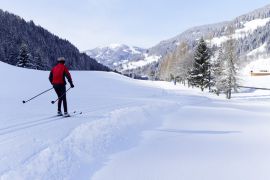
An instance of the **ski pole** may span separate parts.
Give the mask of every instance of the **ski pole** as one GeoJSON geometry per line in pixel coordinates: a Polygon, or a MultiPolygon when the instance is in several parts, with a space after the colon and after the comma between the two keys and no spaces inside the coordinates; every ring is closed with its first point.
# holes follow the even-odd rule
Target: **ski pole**
{"type": "Polygon", "coordinates": [[[53,87],[49,89],[44,91],[33,97],[27,100],[23,100],[23,102],[22,100],[23,104],[28,102],[43,94],[53,89],[53,87]]]}
{"type": "Polygon", "coordinates": [[[51,101],[52,105],[53,104],[56,102],[66,94],[71,88],[70,86],[63,94],[54,101],[51,101]]]}

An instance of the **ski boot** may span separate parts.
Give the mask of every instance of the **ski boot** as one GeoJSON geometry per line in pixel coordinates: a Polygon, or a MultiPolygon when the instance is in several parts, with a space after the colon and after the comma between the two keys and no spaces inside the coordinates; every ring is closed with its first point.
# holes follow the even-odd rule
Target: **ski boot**
{"type": "Polygon", "coordinates": [[[57,116],[63,116],[62,112],[60,111],[58,111],[57,114],[57,116]]]}
{"type": "Polygon", "coordinates": [[[63,117],[70,117],[70,114],[68,112],[64,112],[63,117]]]}

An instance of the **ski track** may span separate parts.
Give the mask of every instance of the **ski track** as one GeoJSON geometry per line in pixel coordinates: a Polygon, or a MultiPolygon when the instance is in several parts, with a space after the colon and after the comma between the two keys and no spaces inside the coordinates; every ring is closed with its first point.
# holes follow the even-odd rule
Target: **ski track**
{"type": "MultiPolygon", "coordinates": [[[[4,127],[0,127],[0,138],[2,135],[6,135],[10,133],[17,132],[17,131],[33,127],[38,126],[60,120],[65,120],[65,118],[61,116],[48,116],[50,117],[46,117],[23,122],[21,123],[11,125],[4,127]]],[[[123,106],[128,106],[133,104],[135,103],[124,103],[120,104],[112,104],[92,109],[92,108],[83,109],[83,114],[86,115],[90,113],[106,110],[113,109],[117,107],[119,108],[123,106]]],[[[68,118],[76,118],[74,117],[77,116],[80,116],[80,114],[74,114],[74,116],[68,118]]],[[[80,110],[82,109],[78,110],[76,111],[82,111],[80,110]]],[[[71,115],[73,115],[72,112],[71,115]]]]}
{"type": "MultiPolygon", "coordinates": [[[[86,179],[91,177],[96,170],[100,168],[110,154],[130,148],[139,142],[139,135],[141,131],[158,126],[162,120],[162,116],[155,114],[160,114],[161,108],[165,115],[176,107],[181,107],[204,103],[205,101],[209,101],[209,98],[201,97],[201,101],[195,103],[191,101],[197,97],[189,96],[190,99],[180,102],[175,101],[175,96],[170,96],[166,93],[166,98],[149,97],[139,98],[127,98],[129,102],[107,104],[102,106],[80,109],[77,111],[82,111],[83,114],[68,118],[68,120],[75,119],[85,119],[90,122],[84,122],[74,129],[70,131],[67,135],[48,146],[42,146],[16,165],[2,171],[1,180],[12,179],[33,179],[40,177],[39,179],[77,179],[78,174],[82,176],[80,179],[86,179]],[[99,113],[107,115],[102,118],[92,118],[91,113],[96,115],[99,113]],[[35,167],[41,164],[43,166],[37,169],[35,167]],[[136,114],[136,119],[133,118],[134,114],[136,114]],[[88,167],[87,170],[83,168],[88,167]],[[76,175],[74,178],[72,175],[76,175]]],[[[31,120],[27,120],[19,124],[15,124],[0,128],[0,137],[28,130],[28,129],[59,121],[65,122],[66,118],[58,117],[42,117],[42,118],[31,120]]],[[[6,139],[1,141],[1,144],[9,140],[6,139]]],[[[11,135],[11,140],[15,137],[11,135]]],[[[181,95],[176,98],[181,98],[181,95]]]]}
{"type": "MultiPolygon", "coordinates": [[[[138,81],[112,73],[96,72],[72,72],[76,88],[69,92],[69,108],[84,113],[70,118],[54,117],[47,114],[52,114],[55,109],[48,100],[55,99],[55,93],[48,93],[29,103],[22,105],[20,99],[25,96],[30,96],[51,86],[47,79],[49,73],[19,68],[0,63],[0,75],[7,77],[8,84],[2,87],[0,95],[0,106],[3,113],[0,114],[0,143],[1,147],[0,156],[0,180],[50,180],[119,179],[127,180],[156,179],[198,179],[203,176],[207,179],[264,179],[251,177],[268,177],[268,167],[270,147],[266,140],[270,138],[269,121],[270,117],[269,112],[270,101],[268,92],[256,91],[247,91],[234,95],[230,102],[223,97],[219,97],[196,89],[188,89],[182,86],[174,86],[170,83],[164,82],[138,81]],[[241,174],[246,178],[237,178],[239,170],[241,174]],[[205,163],[210,163],[210,168],[205,168],[205,163]],[[27,86],[31,83],[38,87],[27,86]],[[224,169],[223,176],[218,177],[224,169]],[[251,171],[255,170],[252,175],[251,171]]],[[[264,85],[269,81],[264,79],[258,82],[264,85]]]]}
{"type": "Polygon", "coordinates": [[[64,123],[67,120],[79,120],[83,122],[81,123],[55,142],[47,144],[39,144],[36,150],[34,150],[25,158],[1,171],[0,180],[15,180],[38,179],[42,180],[75,179],[90,179],[106,162],[111,154],[129,149],[135,146],[140,142],[140,136],[141,132],[149,129],[153,129],[162,133],[189,134],[209,134],[218,135],[243,133],[241,131],[235,130],[217,130],[183,129],[159,128],[164,119],[161,114],[167,115],[175,111],[184,111],[180,114],[188,114],[200,109],[204,108],[209,112],[215,112],[217,108],[229,112],[240,111],[254,113],[261,109],[263,115],[267,115],[260,105],[247,109],[244,104],[244,101],[234,100],[228,104],[222,100],[194,95],[186,95],[184,99],[182,94],[168,93],[161,97],[152,96],[133,99],[128,97],[128,102],[114,103],[98,106],[79,109],[84,114],[69,118],[55,117],[49,117],[33,118],[26,120],[22,123],[14,124],[0,128],[0,143],[4,144],[8,141],[12,141],[31,128],[41,127],[47,124],[52,124],[58,122],[64,123]],[[136,119],[133,118],[134,114],[136,114],[136,119]]]}
{"type": "MultiPolygon", "coordinates": [[[[33,179],[40,177],[39,179],[73,179],[72,174],[79,174],[83,175],[81,178],[91,177],[92,173],[102,166],[102,163],[109,154],[132,147],[134,142],[138,142],[137,134],[147,127],[156,126],[160,122],[158,117],[152,117],[155,111],[160,110],[160,107],[165,105],[141,105],[141,103],[131,103],[103,106],[102,108],[90,109],[83,111],[87,113],[105,110],[109,110],[109,114],[106,118],[94,120],[91,122],[82,124],[78,127],[71,131],[71,133],[57,143],[42,149],[42,150],[32,155],[22,162],[23,165],[11,170],[5,171],[0,177],[1,180],[10,179],[33,179]],[[136,119],[130,117],[130,115],[136,113],[136,119]],[[87,167],[89,169],[80,169],[80,166],[87,167]],[[37,169],[36,166],[42,166],[37,169]]],[[[48,122],[52,122],[63,118],[56,118],[48,122]]],[[[29,127],[35,126],[31,120],[29,127]]],[[[41,121],[40,125],[49,121],[41,121]]]]}
{"type": "MultiPolygon", "coordinates": [[[[25,136],[26,134],[26,138],[29,139],[28,135],[31,130],[29,129],[38,128],[36,127],[43,128],[44,125],[51,124],[58,122],[63,123],[67,121],[72,121],[76,120],[85,119],[86,122],[91,119],[98,117],[97,115],[104,112],[104,111],[108,111],[111,109],[119,108],[124,107],[131,107],[133,103],[122,103],[114,104],[116,103],[112,104],[108,104],[105,106],[101,106],[93,108],[88,108],[84,109],[85,113],[82,115],[76,115],[81,117],[80,118],[76,117],[76,116],[68,118],[58,117],[49,117],[47,116],[42,118],[36,119],[38,118],[31,118],[31,121],[27,120],[21,123],[9,125],[1,128],[0,133],[0,141],[1,145],[4,145],[9,142],[16,141],[16,138],[21,138],[21,135],[25,136]],[[96,114],[94,115],[96,116],[92,116],[92,113],[96,114]]],[[[5,169],[1,171],[4,172],[8,170],[6,169],[11,169],[14,165],[13,164],[11,168],[5,167],[4,166],[5,169]]],[[[19,165],[23,160],[25,162],[24,158],[21,162],[18,162],[14,163],[19,165]]],[[[33,155],[27,155],[29,156],[27,159],[33,155]]],[[[57,141],[61,141],[61,138],[60,140],[57,141]]]]}
{"type": "MultiPolygon", "coordinates": [[[[214,112],[218,109],[223,111],[227,111],[231,113],[240,111],[251,115],[261,109],[263,117],[268,115],[264,112],[266,108],[262,109],[260,105],[247,109],[244,103],[238,100],[232,100],[229,104],[222,100],[194,95],[186,95],[184,99],[182,94],[169,93],[163,96],[157,97],[132,98],[127,98],[129,102],[108,104],[96,107],[90,107],[77,110],[84,113],[75,117],[65,118],[45,118],[47,117],[29,119],[21,123],[15,124],[0,128],[0,138],[12,135],[11,140],[17,137],[16,134],[22,131],[26,131],[30,128],[37,127],[60,121],[62,123],[68,120],[78,120],[82,121],[79,125],[72,129],[64,136],[53,143],[47,144],[39,144],[39,147],[24,159],[17,163],[19,164],[12,165],[1,172],[0,180],[15,180],[38,179],[42,180],[75,179],[90,179],[107,162],[110,155],[122,151],[135,147],[140,141],[140,136],[141,132],[149,129],[163,133],[186,134],[210,134],[214,135],[235,134],[243,133],[237,130],[212,130],[159,128],[165,117],[175,111],[180,111],[184,116],[201,109],[205,108],[206,112],[214,112]],[[133,118],[134,114],[136,114],[136,118],[133,118]]],[[[1,144],[9,140],[8,138],[0,140],[1,144]]]]}
{"type": "MultiPolygon", "coordinates": [[[[161,111],[167,114],[176,108],[180,108],[203,104],[210,101],[208,97],[186,96],[186,100],[179,101],[184,95],[169,94],[165,93],[165,98],[162,96],[158,98],[154,96],[138,98],[127,98],[129,102],[121,103],[116,103],[108,104],[96,107],[87,108],[76,110],[84,113],[67,119],[70,120],[84,119],[90,122],[84,122],[61,138],[53,143],[41,145],[24,159],[19,162],[2,171],[1,180],[14,179],[14,180],[27,179],[50,179],[78,179],[78,175],[80,175],[79,179],[85,179],[89,178],[106,162],[106,158],[113,153],[134,147],[139,140],[139,133],[149,128],[158,127],[162,121],[161,111]],[[96,117],[99,114],[107,114],[101,118],[90,117],[94,113],[96,117]],[[136,119],[132,118],[136,113],[136,119]],[[42,165],[39,169],[35,167],[42,165]],[[196,98],[196,103],[193,102],[196,98]]],[[[0,128],[0,137],[18,133],[23,133],[31,128],[40,127],[44,125],[61,121],[62,123],[66,121],[66,118],[58,117],[43,117],[41,118],[35,118],[19,123],[0,128]]],[[[16,135],[0,141],[2,144],[17,137],[16,135]]]]}

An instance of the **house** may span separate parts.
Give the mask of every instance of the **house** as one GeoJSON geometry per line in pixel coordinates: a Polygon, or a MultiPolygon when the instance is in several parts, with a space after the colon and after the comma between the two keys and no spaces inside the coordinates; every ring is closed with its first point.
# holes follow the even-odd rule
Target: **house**
{"type": "Polygon", "coordinates": [[[266,70],[262,70],[256,71],[251,70],[250,72],[251,76],[266,76],[270,75],[270,71],[266,70]]]}

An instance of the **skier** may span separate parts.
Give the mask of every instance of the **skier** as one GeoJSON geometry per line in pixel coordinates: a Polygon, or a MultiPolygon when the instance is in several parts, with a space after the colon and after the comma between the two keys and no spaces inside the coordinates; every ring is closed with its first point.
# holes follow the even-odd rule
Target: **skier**
{"type": "Polygon", "coordinates": [[[71,88],[74,88],[73,81],[72,83],[72,78],[69,72],[67,67],[65,65],[65,59],[64,57],[60,57],[57,59],[58,63],[58,64],[52,68],[51,73],[50,71],[49,79],[59,99],[58,104],[58,110],[57,115],[67,117],[71,116],[68,113],[67,107],[66,92],[66,82],[65,78],[67,78],[67,79],[70,84],[71,88]],[[63,102],[64,110],[64,114],[62,114],[61,107],[62,102],[63,102]]]}

